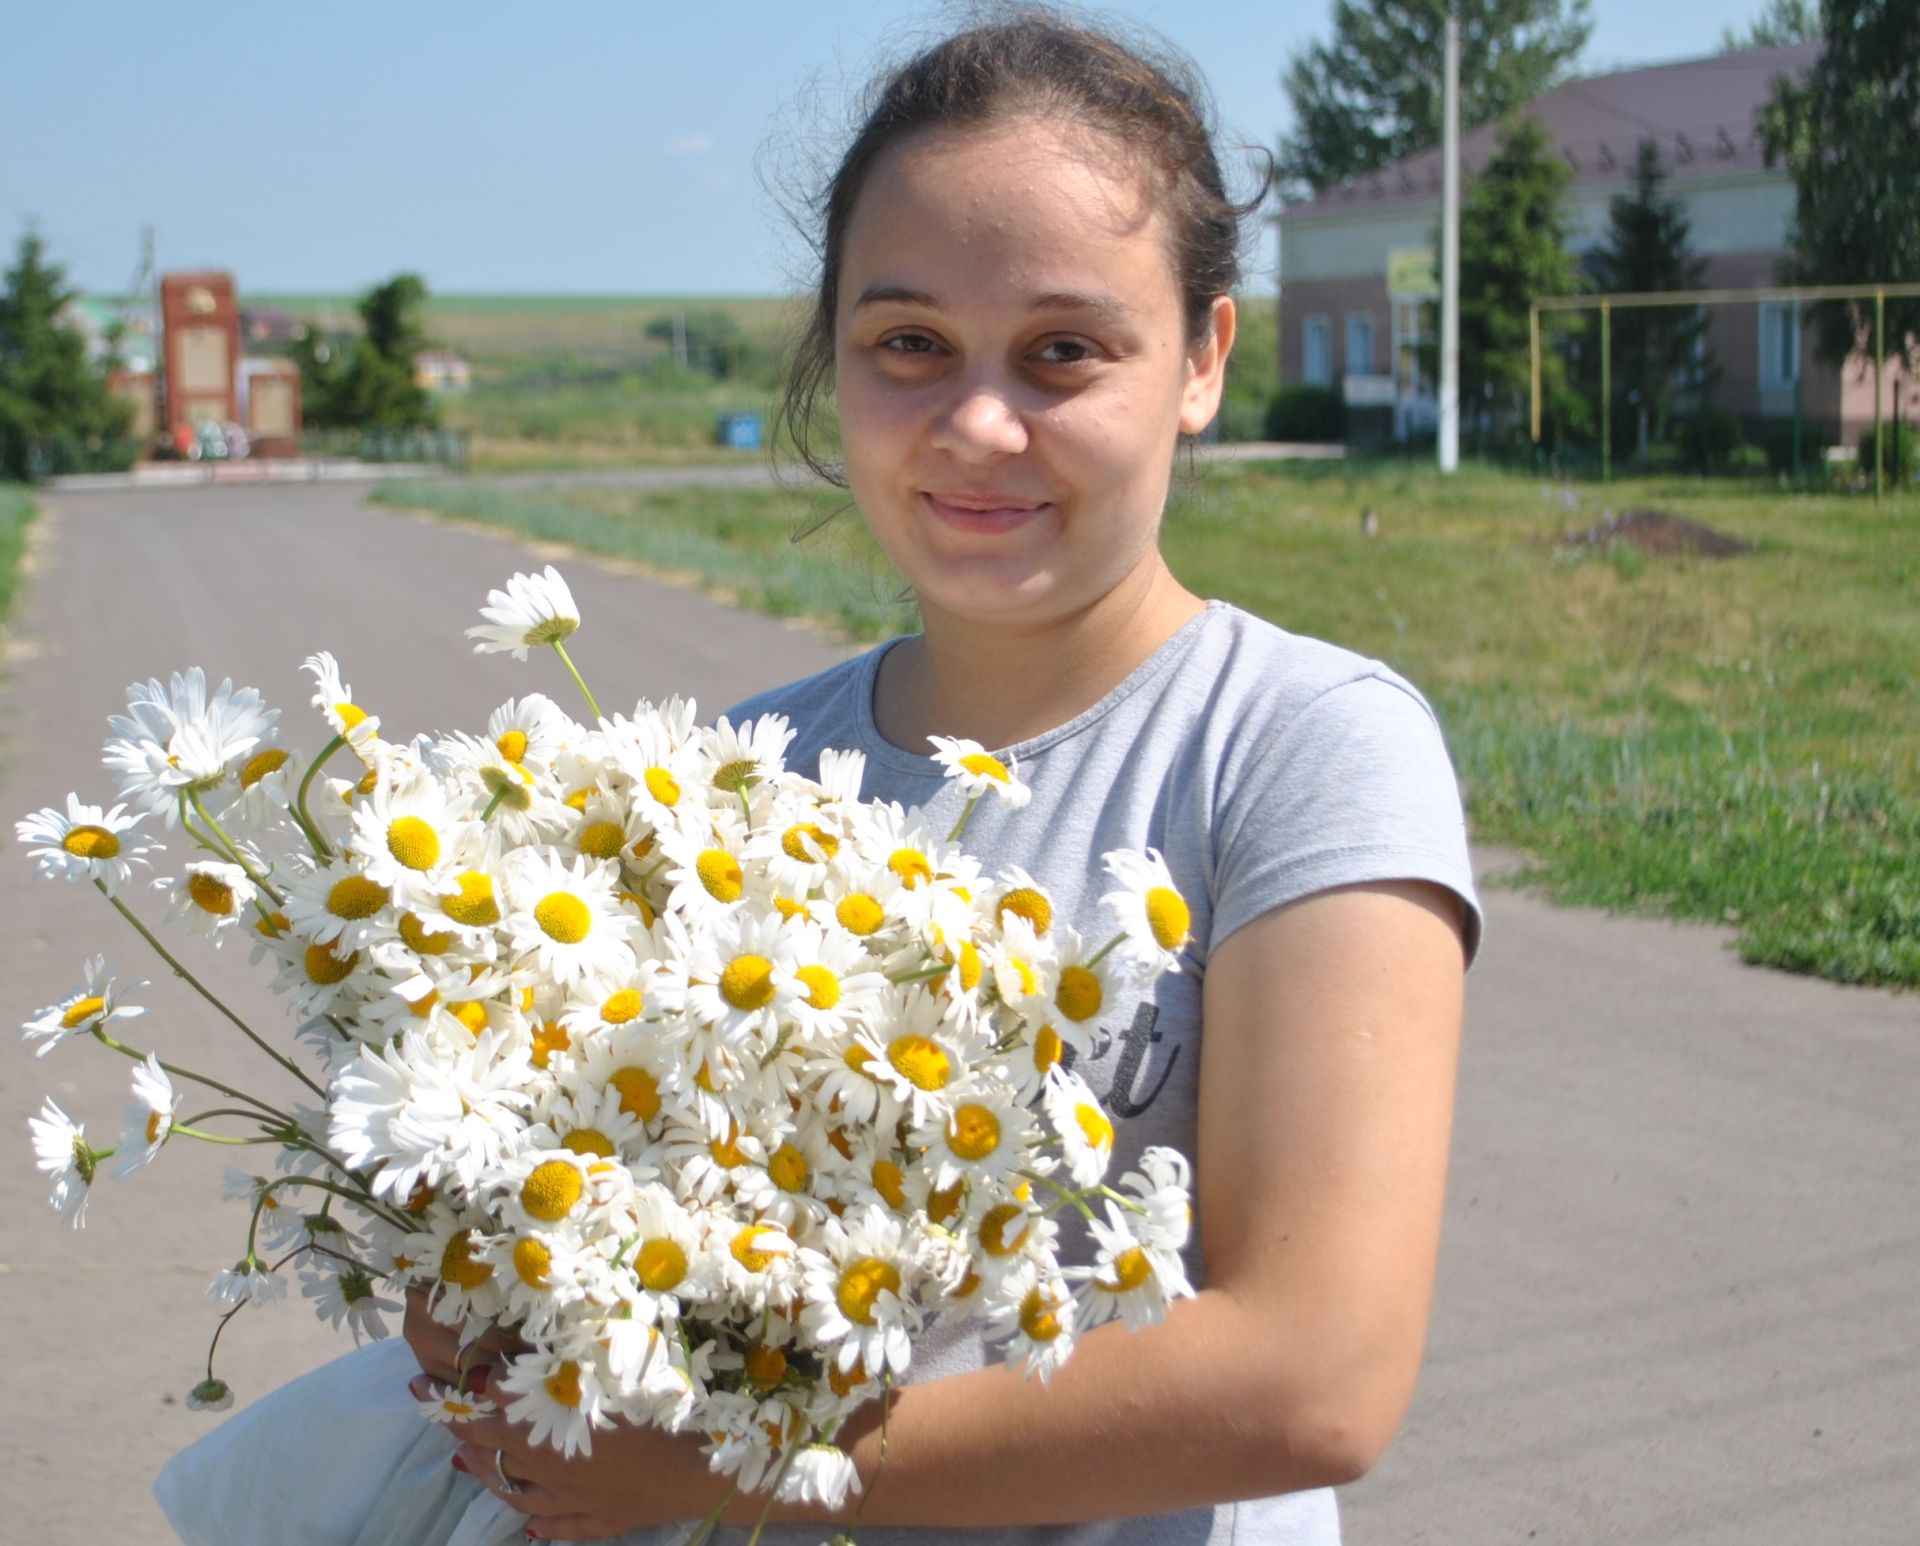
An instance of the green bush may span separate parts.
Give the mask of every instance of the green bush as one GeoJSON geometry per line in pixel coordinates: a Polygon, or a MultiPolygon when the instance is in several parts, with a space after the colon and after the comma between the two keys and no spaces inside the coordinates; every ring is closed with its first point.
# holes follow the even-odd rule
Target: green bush
{"type": "MultiPolygon", "coordinates": [[[[1914,480],[1916,468],[1920,468],[1920,450],[1915,443],[1920,435],[1912,426],[1902,426],[1897,437],[1893,432],[1893,425],[1886,426],[1886,448],[1883,465],[1885,478],[1890,484],[1905,484],[1914,480]]],[[[1861,475],[1869,482],[1873,479],[1875,462],[1875,432],[1870,426],[1861,433],[1858,451],[1858,467],[1861,475]]]]}
{"type": "Polygon", "coordinates": [[[1732,449],[1725,462],[1725,471],[1740,476],[1765,476],[1773,470],[1768,452],[1762,447],[1749,444],[1740,444],[1732,449]]]}
{"type": "Polygon", "coordinates": [[[1308,385],[1290,385],[1279,388],[1270,399],[1266,414],[1266,437],[1274,441],[1319,443],[1344,441],[1346,437],[1346,407],[1343,396],[1334,388],[1308,385]]]}
{"type": "Polygon", "coordinates": [[[1734,452],[1746,443],[1739,416],[1727,409],[1708,409],[1682,422],[1676,437],[1690,466],[1703,471],[1716,472],[1727,470],[1734,452]]]}

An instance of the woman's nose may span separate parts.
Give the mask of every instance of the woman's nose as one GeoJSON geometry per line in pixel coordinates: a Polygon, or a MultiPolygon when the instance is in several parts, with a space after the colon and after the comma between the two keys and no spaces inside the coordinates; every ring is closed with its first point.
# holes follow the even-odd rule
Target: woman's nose
{"type": "Polygon", "coordinates": [[[956,383],[954,394],[937,415],[932,436],[936,447],[957,456],[980,458],[1016,454],[1027,447],[1029,435],[1023,412],[1011,384],[977,376],[956,383]]]}

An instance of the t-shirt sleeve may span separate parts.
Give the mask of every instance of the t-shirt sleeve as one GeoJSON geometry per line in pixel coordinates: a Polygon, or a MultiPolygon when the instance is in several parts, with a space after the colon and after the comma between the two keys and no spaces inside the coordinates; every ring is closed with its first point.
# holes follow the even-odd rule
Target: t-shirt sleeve
{"type": "Polygon", "coordinates": [[[1473,881],[1458,783],[1437,719],[1422,697],[1394,679],[1370,674],[1327,688],[1285,723],[1257,736],[1231,767],[1220,796],[1210,950],[1244,924],[1282,904],[1331,887],[1378,880],[1425,880],[1448,887],[1460,899],[1468,963],[1477,954],[1483,923],[1473,881]]]}

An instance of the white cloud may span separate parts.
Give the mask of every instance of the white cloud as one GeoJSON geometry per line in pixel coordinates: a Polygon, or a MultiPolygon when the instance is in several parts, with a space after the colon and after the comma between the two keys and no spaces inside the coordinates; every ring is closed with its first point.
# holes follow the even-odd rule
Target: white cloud
{"type": "Polygon", "coordinates": [[[680,133],[670,137],[665,145],[669,156],[681,157],[705,156],[713,153],[715,146],[711,135],[698,131],[680,133]]]}

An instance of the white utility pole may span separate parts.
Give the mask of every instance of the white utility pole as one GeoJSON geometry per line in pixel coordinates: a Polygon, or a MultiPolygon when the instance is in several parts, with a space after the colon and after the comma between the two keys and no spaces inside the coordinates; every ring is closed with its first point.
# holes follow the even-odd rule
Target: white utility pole
{"type": "Polygon", "coordinates": [[[1459,126],[1459,33],[1457,16],[1450,14],[1446,20],[1444,69],[1440,381],[1439,385],[1438,466],[1442,474],[1456,471],[1459,458],[1459,126]]]}

